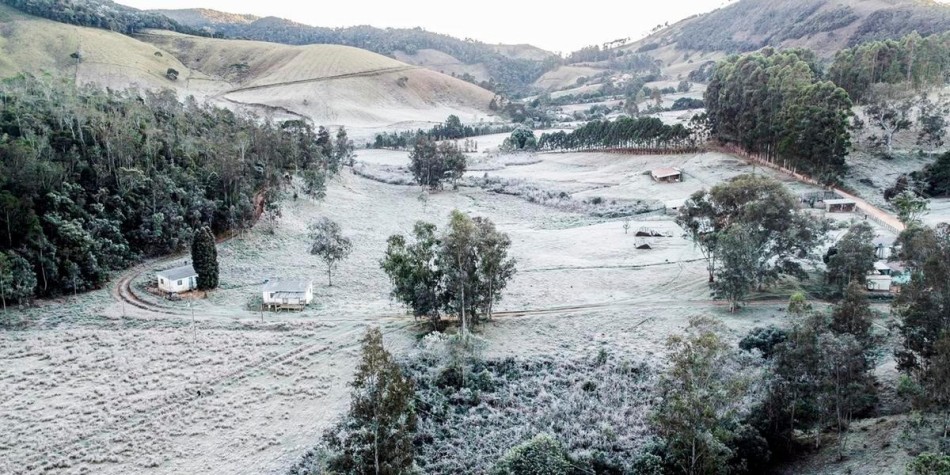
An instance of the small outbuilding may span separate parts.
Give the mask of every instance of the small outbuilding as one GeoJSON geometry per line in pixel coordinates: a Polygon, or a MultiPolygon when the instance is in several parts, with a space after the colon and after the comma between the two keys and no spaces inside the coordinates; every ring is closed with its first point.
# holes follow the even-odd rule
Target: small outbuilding
{"type": "Polygon", "coordinates": [[[156,275],[159,290],[167,293],[176,294],[191,291],[197,289],[197,274],[192,265],[188,264],[183,266],[157,272],[156,275]]]}
{"type": "Polygon", "coordinates": [[[848,199],[828,199],[824,201],[827,212],[840,213],[851,213],[856,210],[857,204],[854,200],[848,199]]]}
{"type": "Polygon", "coordinates": [[[671,167],[664,167],[652,170],[651,173],[653,180],[662,183],[673,183],[682,181],[682,173],[680,169],[671,167]]]}
{"type": "Polygon", "coordinates": [[[277,280],[266,282],[263,287],[262,303],[265,308],[272,310],[302,310],[313,301],[313,284],[312,280],[302,279],[294,280],[277,280]]]}

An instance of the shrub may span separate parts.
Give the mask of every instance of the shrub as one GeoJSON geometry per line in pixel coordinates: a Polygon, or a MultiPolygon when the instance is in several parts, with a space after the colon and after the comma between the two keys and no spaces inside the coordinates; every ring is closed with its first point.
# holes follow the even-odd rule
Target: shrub
{"type": "Polygon", "coordinates": [[[549,435],[545,434],[539,434],[532,439],[513,448],[497,463],[492,473],[498,475],[566,475],[572,472],[572,464],[561,444],[549,435]]]}
{"type": "Polygon", "coordinates": [[[179,73],[178,71],[172,68],[168,68],[166,72],[166,77],[170,80],[174,81],[178,79],[179,73]]]}
{"type": "Polygon", "coordinates": [[[760,327],[752,329],[739,343],[739,348],[745,351],[759,350],[764,358],[768,359],[772,356],[775,346],[787,340],[787,332],[784,330],[773,325],[766,327],[760,327]]]}
{"type": "Polygon", "coordinates": [[[907,470],[910,475],[950,475],[950,456],[943,454],[924,453],[919,455],[908,465],[907,470]]]}

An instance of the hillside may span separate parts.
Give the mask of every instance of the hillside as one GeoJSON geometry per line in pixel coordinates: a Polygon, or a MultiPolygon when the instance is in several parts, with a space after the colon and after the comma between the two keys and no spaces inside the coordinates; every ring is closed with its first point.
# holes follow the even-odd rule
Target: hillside
{"type": "Polygon", "coordinates": [[[725,54],[748,52],[768,46],[779,48],[804,47],[815,51],[821,57],[828,59],[838,50],[868,41],[884,39],[897,39],[915,30],[924,35],[950,30],[950,5],[923,0],[741,0],[728,6],[683,20],[640,40],[623,47],[626,51],[647,53],[663,62],[667,73],[688,71],[698,68],[705,60],[718,58],[725,54]]]}
{"type": "Polygon", "coordinates": [[[172,88],[181,96],[191,95],[235,108],[244,108],[281,117],[309,117],[318,123],[372,129],[399,123],[442,122],[449,113],[458,115],[467,121],[486,118],[493,94],[472,84],[357,48],[333,45],[290,46],[271,43],[204,38],[159,30],[147,30],[133,37],[103,30],[62,24],[26,15],[5,6],[0,7],[0,76],[8,77],[22,72],[40,75],[50,73],[115,88],[172,88]],[[178,80],[170,80],[165,74],[170,68],[178,71],[178,80]]]}
{"type": "Polygon", "coordinates": [[[467,75],[469,81],[492,86],[503,92],[514,94],[525,92],[532,82],[552,67],[559,60],[554,54],[530,45],[492,45],[431,32],[422,29],[378,28],[366,25],[343,28],[332,28],[312,26],[274,17],[260,18],[248,15],[240,15],[204,9],[186,9],[182,10],[155,10],[148,13],[159,13],[185,26],[202,30],[206,34],[222,37],[265,41],[293,45],[318,44],[334,44],[358,47],[436,71],[459,76],[467,75]]]}

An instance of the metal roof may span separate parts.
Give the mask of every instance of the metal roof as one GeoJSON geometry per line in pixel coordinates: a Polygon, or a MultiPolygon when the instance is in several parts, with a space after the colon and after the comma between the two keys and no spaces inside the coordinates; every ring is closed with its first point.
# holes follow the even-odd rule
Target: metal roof
{"type": "Polygon", "coordinates": [[[157,276],[165,278],[172,281],[198,276],[191,264],[179,267],[157,272],[157,276]]]}
{"type": "Polygon", "coordinates": [[[888,266],[886,262],[878,261],[873,264],[876,271],[885,271],[889,272],[892,270],[890,266],[888,266]]]}
{"type": "Polygon", "coordinates": [[[849,204],[856,205],[856,201],[849,199],[828,199],[823,201],[828,205],[844,205],[849,204]]]}
{"type": "Polygon", "coordinates": [[[681,171],[678,169],[670,167],[664,167],[662,168],[655,169],[651,171],[652,176],[659,178],[664,178],[668,177],[681,175],[681,171]]]}
{"type": "Polygon", "coordinates": [[[263,292],[286,293],[304,293],[312,286],[312,279],[290,279],[288,280],[273,280],[268,282],[263,285],[263,292]]]}

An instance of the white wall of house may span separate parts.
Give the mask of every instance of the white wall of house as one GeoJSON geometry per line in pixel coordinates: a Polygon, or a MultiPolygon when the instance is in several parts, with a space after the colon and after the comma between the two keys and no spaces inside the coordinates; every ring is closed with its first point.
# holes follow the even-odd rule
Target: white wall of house
{"type": "Polygon", "coordinates": [[[303,305],[310,304],[313,300],[313,288],[312,283],[307,287],[305,292],[282,292],[278,289],[264,291],[262,295],[264,305],[283,305],[287,304],[296,305],[303,305]]]}
{"type": "Polygon", "coordinates": [[[197,288],[197,284],[195,276],[174,280],[169,279],[160,274],[157,276],[158,280],[158,286],[161,291],[175,293],[187,292],[197,288]]]}

